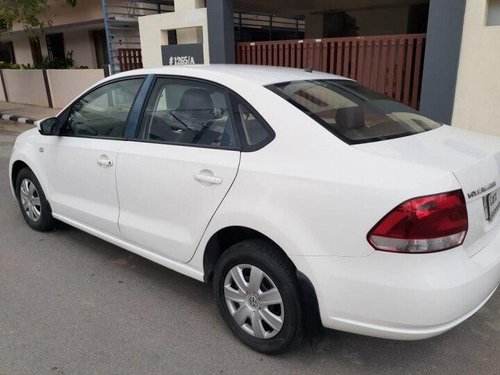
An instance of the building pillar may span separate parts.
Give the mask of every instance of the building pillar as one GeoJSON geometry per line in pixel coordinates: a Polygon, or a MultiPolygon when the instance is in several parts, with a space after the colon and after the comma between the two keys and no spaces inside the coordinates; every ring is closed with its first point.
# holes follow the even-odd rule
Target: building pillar
{"type": "MultiPolygon", "coordinates": [[[[203,36],[201,28],[187,28],[183,29],[181,28],[176,30],[177,36],[177,40],[178,44],[198,43],[203,41],[203,36]]],[[[191,11],[195,9],[204,8],[204,0],[174,0],[174,6],[175,12],[191,11]]]]}
{"type": "Polygon", "coordinates": [[[187,11],[204,7],[204,0],[174,0],[174,9],[176,12],[179,11],[187,11]]]}
{"type": "Polygon", "coordinates": [[[210,63],[228,63],[230,64],[235,62],[234,19],[233,21],[234,7],[233,0],[206,0],[208,32],[210,51],[210,63]]]}
{"type": "Polygon", "coordinates": [[[452,119],[461,49],[466,0],[430,0],[425,57],[422,80],[422,86],[420,104],[420,111],[425,115],[435,120],[450,124],[452,119]]]}
{"type": "MultiPolygon", "coordinates": [[[[163,46],[168,46],[169,42],[169,31],[176,30],[177,36],[177,47],[193,44],[202,44],[203,54],[203,63],[210,63],[210,55],[207,19],[207,10],[204,6],[204,0],[175,0],[175,11],[171,12],[149,15],[138,18],[142,51],[143,67],[148,68],[157,67],[170,64],[170,60],[165,58],[163,46]]],[[[192,57],[198,53],[191,50],[189,52],[184,49],[183,52],[192,57]]],[[[184,57],[184,55],[180,55],[180,49],[176,49],[177,57],[184,57]]]]}

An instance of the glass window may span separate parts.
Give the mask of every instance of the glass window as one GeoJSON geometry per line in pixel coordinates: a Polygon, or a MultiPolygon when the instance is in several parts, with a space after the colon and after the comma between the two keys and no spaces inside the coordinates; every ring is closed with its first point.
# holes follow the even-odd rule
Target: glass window
{"type": "Polygon", "coordinates": [[[268,88],[285,99],[311,117],[334,134],[348,143],[362,143],[396,138],[420,133],[438,128],[440,124],[421,115],[413,109],[364,87],[353,81],[345,80],[311,80],[309,81],[297,81],[281,83],[269,86],[268,88]]]}
{"type": "Polygon", "coordinates": [[[264,124],[258,119],[256,117],[252,111],[245,105],[239,104],[238,108],[242,126],[245,140],[247,145],[251,146],[259,144],[265,141],[270,135],[268,130],[264,124]]]}
{"type": "Polygon", "coordinates": [[[141,127],[141,137],[147,140],[163,142],[236,148],[236,140],[230,115],[228,95],[223,89],[206,83],[177,79],[160,78],[156,82],[151,96],[147,104],[141,127]]]}
{"type": "Polygon", "coordinates": [[[0,42],[0,61],[13,64],[16,62],[14,51],[13,43],[10,41],[6,41],[8,42],[0,42]]]}
{"type": "Polygon", "coordinates": [[[63,131],[63,135],[67,135],[91,137],[102,137],[119,138],[123,137],[124,130],[127,119],[134,100],[144,79],[140,78],[114,82],[96,89],[75,103],[70,111],[65,129],[63,131]]]}

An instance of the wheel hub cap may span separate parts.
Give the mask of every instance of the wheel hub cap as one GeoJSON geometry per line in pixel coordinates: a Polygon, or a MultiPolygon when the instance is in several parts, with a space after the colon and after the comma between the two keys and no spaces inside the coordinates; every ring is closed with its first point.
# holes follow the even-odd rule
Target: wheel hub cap
{"type": "Polygon", "coordinates": [[[224,288],[224,295],[227,307],[231,315],[240,328],[252,336],[263,339],[268,339],[277,335],[282,328],[284,320],[284,312],[283,301],[280,293],[272,279],[264,272],[256,266],[243,264],[234,267],[229,271],[225,279],[224,288]]]}
{"type": "Polygon", "coordinates": [[[33,222],[38,222],[40,219],[42,210],[41,205],[40,196],[33,182],[28,179],[24,179],[21,183],[20,190],[20,197],[22,206],[25,213],[28,218],[33,222]]]}

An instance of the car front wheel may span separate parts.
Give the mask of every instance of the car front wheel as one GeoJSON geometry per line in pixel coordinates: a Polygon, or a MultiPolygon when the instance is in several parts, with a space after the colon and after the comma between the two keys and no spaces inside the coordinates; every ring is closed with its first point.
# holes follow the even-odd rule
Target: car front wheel
{"type": "Polygon", "coordinates": [[[247,240],[234,245],[222,255],[216,267],[214,275],[214,290],[218,307],[223,318],[230,329],[240,340],[254,350],[268,354],[276,354],[284,352],[300,342],[302,338],[302,311],[295,273],[289,261],[273,246],[264,240],[247,240]]]}

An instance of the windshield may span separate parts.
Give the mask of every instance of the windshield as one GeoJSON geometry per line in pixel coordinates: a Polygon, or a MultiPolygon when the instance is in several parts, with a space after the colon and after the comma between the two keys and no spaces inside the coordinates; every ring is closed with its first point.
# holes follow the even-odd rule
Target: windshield
{"type": "Polygon", "coordinates": [[[308,115],[331,132],[349,144],[354,144],[378,141],[413,135],[438,128],[440,124],[423,116],[413,109],[364,87],[354,81],[344,80],[309,80],[278,83],[266,87],[271,90],[308,115]]]}

